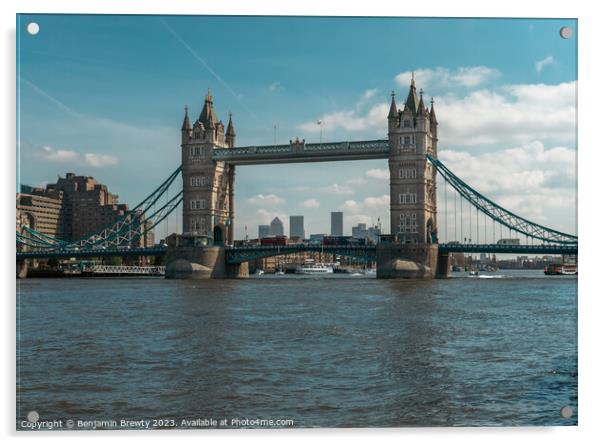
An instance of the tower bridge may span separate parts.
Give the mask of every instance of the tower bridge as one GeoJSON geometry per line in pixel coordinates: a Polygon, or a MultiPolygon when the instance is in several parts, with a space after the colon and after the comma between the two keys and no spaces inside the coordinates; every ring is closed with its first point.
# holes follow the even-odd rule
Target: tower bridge
{"type": "MultiPolygon", "coordinates": [[[[155,226],[182,204],[182,231],[168,236],[167,245],[148,249],[147,254],[167,253],[166,276],[175,278],[200,277],[240,277],[248,275],[248,260],[298,251],[327,250],[331,253],[376,261],[378,278],[414,277],[419,278],[446,277],[450,269],[450,252],[577,254],[577,236],[561,232],[530,221],[500,206],[466,184],[438,159],[438,124],[433,99],[426,105],[412,78],[408,94],[402,106],[398,108],[393,92],[387,120],[388,138],[379,140],[308,143],[300,139],[291,140],[288,144],[236,147],[236,135],[231,113],[226,127],[217,117],[211,94],[207,93],[200,116],[192,123],[186,106],[181,131],[181,165],[141,203],[121,218],[100,231],[76,241],[63,241],[39,232],[21,223],[17,231],[17,261],[35,258],[101,256],[114,255],[125,256],[145,253],[131,248],[131,242],[155,226]],[[356,160],[387,159],[390,173],[390,237],[375,246],[319,246],[304,244],[276,247],[268,246],[234,247],[234,196],[236,167],[248,165],[356,160]],[[437,177],[442,179],[446,194],[449,188],[460,198],[460,241],[440,243],[437,198],[437,177]],[[486,231],[483,244],[479,238],[479,216],[486,226],[491,222],[494,238],[496,228],[524,236],[532,245],[508,245],[488,242],[486,231]],[[169,194],[168,189],[181,172],[184,187],[176,193],[169,194]],[[462,227],[464,201],[469,213],[470,230],[467,238],[462,227]],[[476,214],[476,243],[471,224],[476,214]],[[140,222],[142,213],[146,216],[144,227],[140,222]],[[165,204],[159,204],[161,198],[166,196],[165,204]]],[[[446,195],[443,216],[443,228],[446,234],[448,218],[446,195]]],[[[458,218],[454,204],[454,221],[458,218]]]]}

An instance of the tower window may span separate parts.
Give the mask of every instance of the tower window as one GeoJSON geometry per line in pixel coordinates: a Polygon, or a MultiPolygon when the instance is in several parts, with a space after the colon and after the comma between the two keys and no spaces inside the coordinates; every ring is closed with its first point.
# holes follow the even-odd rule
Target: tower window
{"type": "Polygon", "coordinates": [[[191,177],[190,180],[190,185],[193,187],[197,187],[206,185],[205,184],[205,177],[203,176],[199,177],[191,177]]]}
{"type": "Polygon", "coordinates": [[[410,128],[411,124],[411,121],[409,119],[405,119],[403,122],[403,127],[406,128],[410,128]]]}

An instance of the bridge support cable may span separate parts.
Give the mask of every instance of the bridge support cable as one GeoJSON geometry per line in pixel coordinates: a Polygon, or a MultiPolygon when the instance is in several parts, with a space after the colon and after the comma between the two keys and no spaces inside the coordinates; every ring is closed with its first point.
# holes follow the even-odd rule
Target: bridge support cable
{"type": "Polygon", "coordinates": [[[521,217],[497,204],[484,196],[464,182],[443,164],[440,160],[436,159],[429,155],[426,155],[427,160],[432,164],[446,181],[461,195],[472,205],[479,209],[487,216],[502,225],[513,229],[518,232],[546,242],[557,244],[577,244],[578,240],[577,236],[561,232],[541,225],[521,217]]]}
{"type": "Polygon", "coordinates": [[[458,240],[457,233],[457,193],[454,193],[454,241],[456,241],[458,240]]]}
{"type": "Polygon", "coordinates": [[[468,242],[471,243],[472,243],[472,214],[471,207],[473,207],[469,205],[468,207],[469,215],[469,238],[468,242]]]}
{"type": "MultiPolygon", "coordinates": [[[[154,210],[159,199],[165,194],[181,172],[181,165],[150,194],[140,203],[113,222],[94,233],[75,241],[65,241],[42,234],[25,226],[21,226],[21,230],[26,232],[30,235],[34,234],[36,247],[45,246],[47,250],[91,249],[97,246],[109,246],[118,247],[128,245],[157,225],[146,214],[150,209],[151,215],[163,220],[163,213],[173,211],[175,201],[181,202],[181,191],[176,199],[168,200],[166,205],[158,210],[154,210]]],[[[27,240],[17,230],[17,242],[21,244],[27,240]]]]}
{"type": "Polygon", "coordinates": [[[444,181],[444,221],[445,241],[447,242],[449,241],[447,225],[448,214],[447,191],[448,185],[447,187],[447,182],[444,181]]]}
{"type": "Polygon", "coordinates": [[[480,242],[479,235],[479,210],[477,207],[476,212],[476,226],[477,240],[477,244],[481,243],[480,242]]]}
{"type": "Polygon", "coordinates": [[[460,197],[460,241],[461,243],[465,243],[465,239],[463,229],[463,200],[461,195],[460,197]]]}

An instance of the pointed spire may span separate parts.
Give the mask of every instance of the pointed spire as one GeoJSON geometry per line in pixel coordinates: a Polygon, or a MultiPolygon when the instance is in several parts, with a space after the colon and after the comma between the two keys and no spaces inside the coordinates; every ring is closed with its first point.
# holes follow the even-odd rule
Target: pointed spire
{"type": "Polygon", "coordinates": [[[207,95],[206,93],[204,105],[198,120],[203,123],[205,128],[210,128],[215,127],[215,125],[218,121],[218,119],[213,106],[212,98],[210,89],[208,88],[207,95]]]}
{"type": "Polygon", "coordinates": [[[434,106],[434,100],[435,99],[431,98],[430,120],[431,124],[436,124],[438,123],[436,117],[434,106]]]}
{"type": "Polygon", "coordinates": [[[191,126],[188,114],[188,107],[186,104],[185,109],[185,115],[182,127],[182,131],[189,130],[193,129],[191,127],[191,126]]]}
{"type": "Polygon", "coordinates": [[[412,71],[412,78],[409,92],[405,104],[405,109],[409,109],[410,110],[415,114],[417,111],[418,98],[417,98],[415,82],[414,78],[414,74],[412,71]]]}
{"type": "Polygon", "coordinates": [[[426,114],[426,110],[424,105],[423,96],[423,91],[421,88],[420,93],[420,98],[417,110],[417,114],[421,116],[425,116],[426,114]]]}
{"type": "Polygon", "coordinates": [[[236,135],[233,124],[232,119],[232,114],[230,111],[229,116],[229,120],[227,129],[226,134],[228,136],[234,136],[236,135]]]}
{"type": "Polygon", "coordinates": [[[390,118],[394,118],[396,117],[398,112],[395,100],[395,93],[393,90],[391,93],[392,99],[390,109],[388,116],[389,120],[390,118]]]}

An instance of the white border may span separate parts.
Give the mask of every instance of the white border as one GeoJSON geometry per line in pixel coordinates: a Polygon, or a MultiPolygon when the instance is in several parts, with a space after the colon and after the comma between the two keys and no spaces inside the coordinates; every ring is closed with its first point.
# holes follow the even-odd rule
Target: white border
{"type": "Polygon", "coordinates": [[[2,228],[4,252],[1,265],[4,286],[3,301],[4,364],[2,368],[3,398],[1,406],[2,432],[11,441],[17,438],[27,443],[37,439],[52,443],[89,441],[93,442],[137,440],[142,437],[148,442],[163,443],[170,435],[189,442],[242,440],[254,443],[277,442],[302,443],[340,438],[350,443],[364,443],[372,438],[382,442],[443,442],[447,444],[498,443],[506,445],[508,441],[523,441],[565,444],[576,439],[580,442],[591,441],[597,435],[601,371],[597,341],[601,338],[599,317],[601,294],[596,291],[595,277],[602,265],[595,248],[600,235],[600,221],[595,204],[600,202],[597,182],[601,145],[594,140],[594,129],[599,120],[599,84],[602,80],[599,51],[601,23],[593,2],[563,1],[532,2],[505,0],[492,3],[464,0],[391,1],[377,0],[362,2],[315,0],[298,1],[266,0],[231,0],[227,3],[186,0],[87,0],[81,1],[5,0],[0,5],[3,36],[3,68],[0,72],[4,105],[1,109],[2,117],[4,186],[1,192],[3,213],[2,228]],[[579,318],[579,426],[570,428],[441,429],[333,430],[325,429],[285,431],[197,431],[143,433],[139,432],[83,433],[15,433],[15,367],[15,322],[14,237],[13,233],[15,178],[15,18],[16,12],[170,14],[285,15],[428,16],[499,17],[563,17],[579,19],[579,169],[579,232],[580,240],[579,318]]]}

